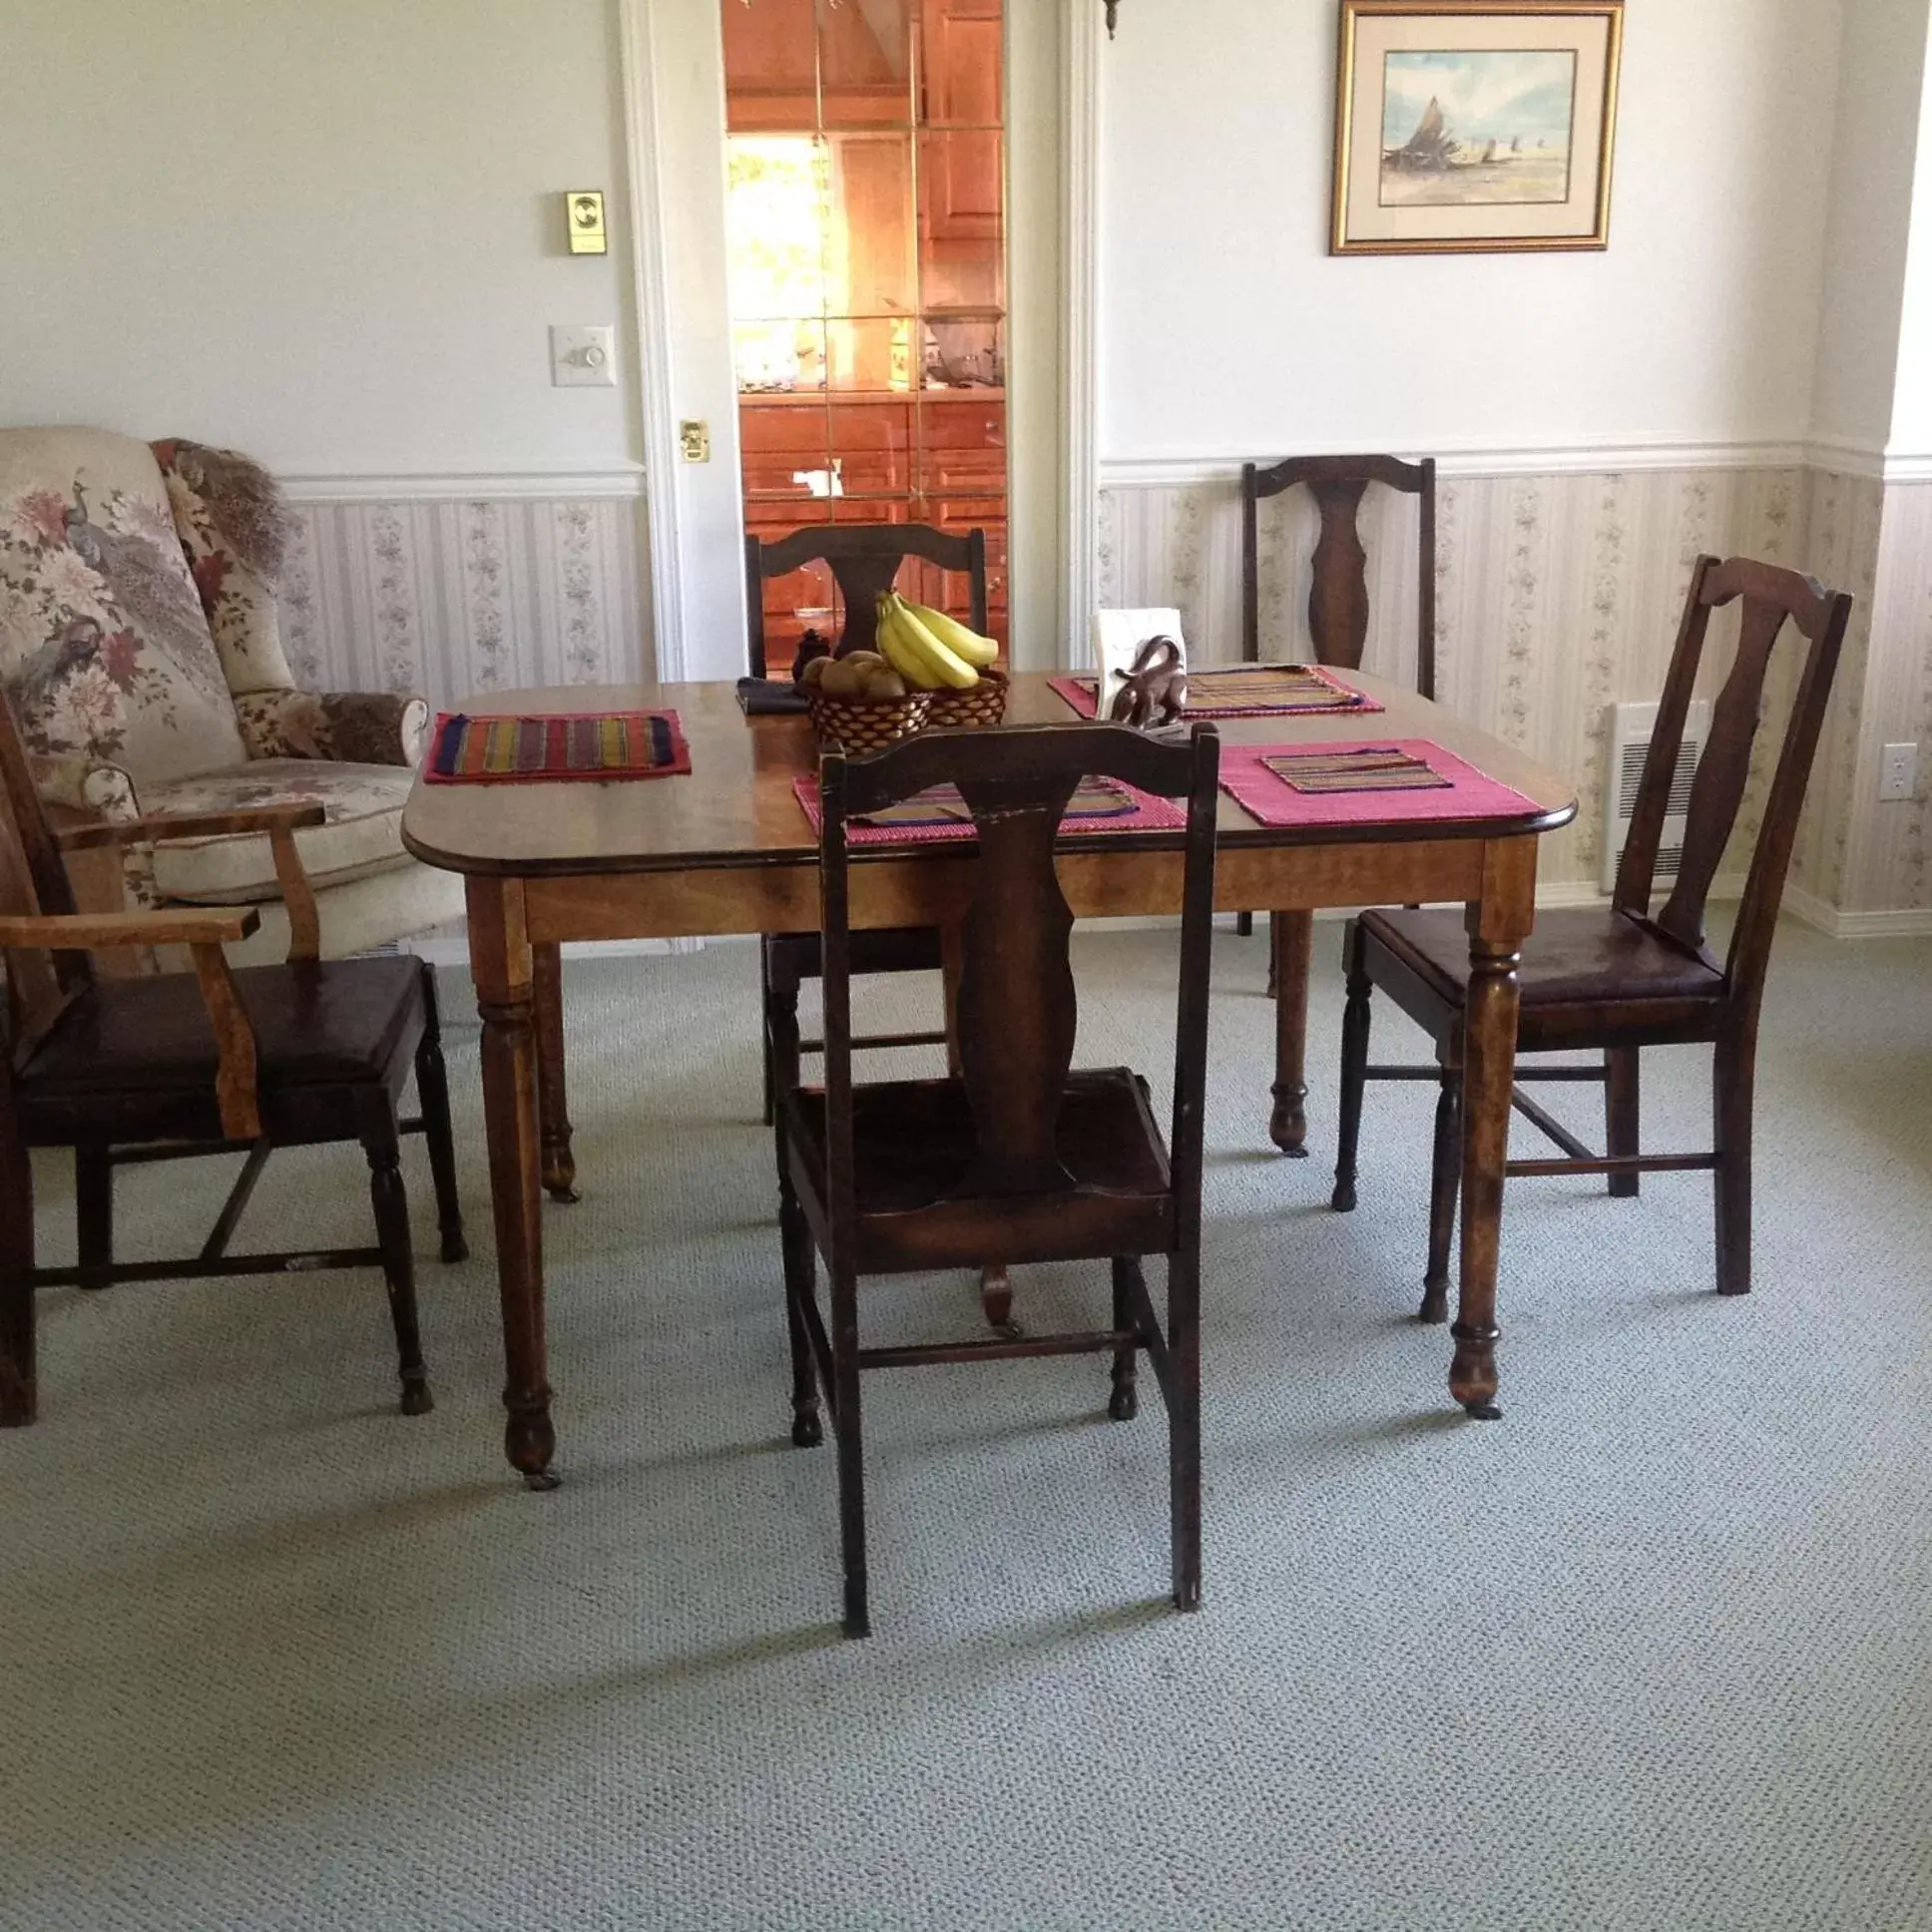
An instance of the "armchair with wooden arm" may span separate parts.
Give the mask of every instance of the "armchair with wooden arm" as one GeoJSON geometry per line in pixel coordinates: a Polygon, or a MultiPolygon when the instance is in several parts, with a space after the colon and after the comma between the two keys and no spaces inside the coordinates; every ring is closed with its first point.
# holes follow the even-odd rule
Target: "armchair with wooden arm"
{"type": "Polygon", "coordinates": [[[295,804],[52,827],[7,705],[0,701],[0,942],[8,974],[4,1050],[0,1055],[0,1427],[31,1423],[38,1409],[34,1293],[42,1285],[105,1288],[117,1282],[380,1264],[387,1288],[406,1414],[432,1406],[417,1325],[409,1217],[398,1156],[402,1134],[421,1131],[427,1139],[445,1261],[465,1258],[432,968],[411,956],[321,960],[314,897],[294,837],[322,820],[320,806],[295,804]],[[277,965],[235,967],[223,950],[259,934],[259,908],[176,906],[92,914],[77,911],[64,861],[67,854],[233,834],[267,838],[289,915],[289,956],[277,965]],[[267,1159],[276,1147],[358,1140],[366,1154],[377,1240],[368,1247],[232,1254],[228,1246],[267,1159]],[[117,1165],[245,1150],[248,1158],[200,1252],[180,1259],[115,1261],[112,1176],[117,1165]],[[77,1265],[36,1266],[31,1149],[72,1147],[76,1163],[77,1265]],[[96,953],[186,948],[194,970],[112,979],[96,971],[96,953]],[[397,1101],[413,1069],[421,1118],[401,1120],[397,1101]]]}

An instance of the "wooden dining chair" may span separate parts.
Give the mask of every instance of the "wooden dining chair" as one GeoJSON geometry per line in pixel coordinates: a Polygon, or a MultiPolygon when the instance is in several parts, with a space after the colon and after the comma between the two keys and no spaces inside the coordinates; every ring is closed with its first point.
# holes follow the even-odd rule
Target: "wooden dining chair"
{"type": "Polygon", "coordinates": [[[1095,1352],[1112,1357],[1110,1416],[1134,1417],[1138,1351],[1147,1350],[1167,1403],[1170,1433],[1173,1596],[1180,1609],[1198,1608],[1200,1588],[1199,1286],[1203,1129],[1218,743],[1211,726],[1198,725],[1189,741],[1159,741],[1123,725],[1083,724],[916,737],[865,761],[821,760],[821,880],[826,1026],[825,1086],[782,1093],[778,1125],[782,1242],[791,1346],[793,1443],[817,1444],[821,1385],[836,1435],[847,1635],[868,1632],[859,1376],[872,1368],[1095,1352]],[[1143,1079],[1126,1068],[1071,1072],[1078,1012],[1068,944],[1074,919],[1055,876],[1055,834],[1076,787],[1088,776],[1115,778],[1188,803],[1171,1142],[1164,1144],[1143,1079]],[[852,1079],[851,980],[854,969],[849,823],[943,781],[957,784],[977,827],[957,994],[959,1074],[946,1079],[856,1085],[852,1079]],[[857,1290],[860,1276],[972,1266],[992,1252],[1017,1260],[1110,1259],[1112,1319],[1095,1330],[914,1345],[860,1345],[857,1290]],[[1140,1257],[1167,1256],[1169,1317],[1164,1331],[1150,1299],[1140,1257]],[[829,1267],[829,1316],[818,1305],[817,1254],[829,1267]]]}
{"type": "MultiPolygon", "coordinates": [[[[1425,700],[1435,698],[1436,468],[1433,457],[1411,463],[1387,454],[1292,457],[1268,466],[1244,463],[1241,476],[1242,660],[1259,662],[1258,504],[1296,487],[1306,487],[1316,506],[1320,526],[1312,554],[1307,620],[1315,663],[1359,671],[1365,649],[1370,607],[1358,515],[1369,484],[1374,483],[1416,498],[1419,525],[1416,600],[1417,691],[1425,700]]],[[[1314,939],[1311,913],[1277,911],[1270,916],[1269,991],[1281,1004],[1281,1025],[1297,1042],[1303,1032],[1314,939]]],[[[1269,1136],[1284,1155],[1305,1155],[1305,1070],[1290,1047],[1277,1071],[1269,1136]]],[[[1251,930],[1251,915],[1242,913],[1237,923],[1242,934],[1251,930]]]]}
{"type": "MultiPolygon", "coordinates": [[[[1517,1052],[1602,1051],[1601,1066],[1517,1068],[1517,1081],[1587,1081],[1605,1086],[1608,1153],[1600,1157],[1517,1087],[1512,1104],[1561,1150],[1561,1158],[1507,1161],[1506,1176],[1607,1174],[1612,1196],[1636,1196],[1643,1173],[1706,1169],[1714,1174],[1717,1290],[1738,1295],[1750,1288],[1751,1135],[1755,1045],[1766,967],[1795,831],[1853,600],[1764,562],[1697,559],[1611,905],[1540,913],[1517,968],[1521,999],[1517,1052]],[[1739,812],[1772,649],[1787,620],[1803,642],[1800,673],[1726,955],[1720,963],[1704,944],[1704,905],[1739,812]],[[1645,1046],[1711,1043],[1714,1148],[1700,1154],[1645,1155],[1640,1150],[1640,1052],[1645,1046]],[[1740,605],[1737,652],[1714,705],[1708,741],[1691,783],[1679,870],[1662,910],[1651,912],[1659,850],[1684,728],[1713,609],[1740,605]]],[[[1470,957],[1460,908],[1367,911],[1347,927],[1339,1150],[1332,1207],[1345,1211],[1355,1207],[1357,1146],[1365,1081],[1426,1079],[1439,1083],[1423,1320],[1444,1320],[1460,1161],[1461,1024],[1470,957]],[[1369,1066],[1370,994],[1378,985],[1435,1040],[1436,1068],[1369,1066]]]]}
{"type": "Polygon", "coordinates": [[[403,1134],[426,1135],[445,1261],[465,1258],[432,967],[410,955],[319,960],[316,906],[292,833],[322,820],[321,807],[294,805],[86,825],[56,834],[38,798],[9,706],[0,700],[0,949],[4,949],[7,999],[0,1040],[0,1426],[26,1426],[37,1417],[35,1290],[379,1264],[388,1290],[405,1415],[433,1406],[419,1337],[409,1219],[398,1152],[403,1134]],[[292,933],[286,964],[231,969],[221,948],[258,928],[254,907],[182,907],[85,915],[77,913],[62,851],[239,833],[267,834],[292,933]],[[341,1249],[231,1253],[228,1244],[273,1149],[342,1140],[359,1141],[367,1157],[377,1244],[341,1249]],[[115,1260],[112,1181],[120,1165],[242,1152],[247,1157],[200,1252],[177,1259],[115,1260]],[[76,1265],[37,1266],[31,1149],[70,1148],[75,1152],[76,1265]],[[157,947],[188,948],[194,970],[119,978],[96,974],[93,953],[157,947]],[[400,1120],[397,1100],[413,1066],[422,1118],[400,1120]]]}
{"type": "MultiPolygon", "coordinates": [[[[745,539],[751,673],[767,676],[764,621],[764,583],[822,561],[834,578],[843,609],[843,625],[834,650],[840,655],[875,647],[877,594],[891,587],[909,557],[966,576],[973,630],[984,634],[988,620],[985,537],[980,529],[954,535],[921,524],[858,524],[804,528],[768,544],[752,534],[745,539]]],[[[774,1122],[777,1096],[799,1081],[801,1056],[823,1052],[822,1038],[800,1038],[797,1013],[801,984],[822,974],[822,945],[817,933],[767,935],[761,943],[764,1120],[774,1122]]],[[[863,975],[943,969],[942,936],[931,927],[866,931],[855,936],[853,969],[863,975]]],[[[944,1044],[948,1035],[940,1029],[865,1036],[854,1044],[871,1049],[944,1044]]]]}

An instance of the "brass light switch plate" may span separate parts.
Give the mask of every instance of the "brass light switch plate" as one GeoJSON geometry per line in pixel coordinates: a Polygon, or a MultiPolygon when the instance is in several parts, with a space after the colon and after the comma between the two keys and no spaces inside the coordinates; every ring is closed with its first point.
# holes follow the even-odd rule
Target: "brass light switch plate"
{"type": "Polygon", "coordinates": [[[570,251],[575,254],[604,254],[608,246],[602,191],[568,191],[564,197],[570,251]]]}
{"type": "Polygon", "coordinates": [[[680,442],[683,459],[691,463],[707,463],[711,457],[711,444],[708,423],[702,420],[687,420],[680,423],[680,442]]]}

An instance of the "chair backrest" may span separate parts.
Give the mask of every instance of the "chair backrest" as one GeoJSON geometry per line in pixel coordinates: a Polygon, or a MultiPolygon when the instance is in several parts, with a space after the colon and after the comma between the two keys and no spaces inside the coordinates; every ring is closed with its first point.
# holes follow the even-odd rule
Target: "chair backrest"
{"type": "Polygon", "coordinates": [[[1614,903],[1626,913],[1649,918],[1657,860],[1687,715],[1703,655],[1712,610],[1740,603],[1736,655],[1712,708],[1708,737],[1692,781],[1678,875],[1655,925],[1685,945],[1701,947],[1707,894],[1735,824],[1747,778],[1772,650],[1787,620],[1805,644],[1793,706],[1759,825],[1726,965],[1734,991],[1753,998],[1761,982],[1805,791],[1853,600],[1793,571],[1748,559],[1702,556],[1695,563],[1616,884],[1614,903]]]}
{"type": "Polygon", "coordinates": [[[1367,485],[1373,481],[1419,499],[1417,618],[1417,690],[1427,700],[1435,697],[1435,461],[1431,458],[1412,464],[1387,454],[1292,457],[1271,466],[1243,465],[1241,484],[1242,530],[1242,654],[1248,663],[1259,660],[1257,506],[1259,501],[1305,484],[1316,502],[1320,525],[1313,556],[1307,620],[1317,662],[1346,669],[1360,669],[1369,618],[1365,552],[1359,537],[1358,514],[1367,485]]]}
{"type": "Polygon", "coordinates": [[[1056,1126],[1076,1036],[1077,1003],[1068,950],[1073,918],[1055,871],[1055,846],[1063,815],[1083,779],[1111,777],[1157,796],[1188,799],[1170,1158],[1180,1233],[1190,1239],[1198,1226],[1213,884],[1218,741],[1212,725],[1197,724],[1188,738],[1162,740],[1121,724],[1078,724],[924,734],[860,761],[829,753],[820,763],[824,1031],[831,1197],[835,1221],[853,1214],[849,823],[940,784],[955,784],[977,827],[970,897],[962,928],[957,1014],[959,1061],[974,1120],[977,1151],[958,1192],[1005,1197],[1063,1193],[1071,1184],[1056,1152],[1056,1126]]]}
{"type": "Polygon", "coordinates": [[[831,570],[843,608],[843,625],[834,650],[840,654],[875,647],[877,594],[892,586],[906,558],[913,557],[969,577],[971,629],[984,634],[988,624],[985,538],[982,529],[952,535],[922,523],[809,526],[767,544],[752,533],[745,538],[750,675],[767,676],[763,604],[763,582],[821,561],[831,570]]]}

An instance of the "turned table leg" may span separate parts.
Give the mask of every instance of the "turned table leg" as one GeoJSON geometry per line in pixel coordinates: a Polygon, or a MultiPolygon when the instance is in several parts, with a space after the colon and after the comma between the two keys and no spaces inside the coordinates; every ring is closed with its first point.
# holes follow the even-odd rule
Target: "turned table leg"
{"type": "Polygon", "coordinates": [[[472,877],[466,886],[471,964],[482,1022],[481,1067],[505,1350],[506,1455],[531,1489],[554,1489],[558,1480],[551,1470],[555,1441],[547,1376],[540,1196],[542,1162],[538,1102],[538,1050],[532,951],[524,927],[522,886],[515,880],[472,877]]]}
{"type": "Polygon", "coordinates": [[[1294,1158],[1306,1157],[1305,1054],[1309,984],[1312,964],[1313,924],[1311,912],[1277,910],[1270,915],[1271,989],[1275,1004],[1275,1072],[1269,1136],[1281,1153],[1294,1158]]]}
{"type": "Polygon", "coordinates": [[[534,996],[538,1044],[538,1085],[541,1131],[543,1189],[555,1200],[566,1205],[580,1200],[572,1151],[572,1125],[568,1116],[561,955],[561,946],[555,942],[532,945],[534,996]]]}
{"type": "Polygon", "coordinates": [[[1464,1021],[1462,1214],[1458,1311],[1450,1330],[1456,1346],[1449,1377],[1451,1392],[1472,1418],[1497,1418],[1495,1344],[1500,1331],[1496,1316],[1501,1214],[1519,1011],[1518,963],[1534,913],[1535,839],[1493,842],[1486,851],[1483,893],[1467,909],[1471,967],[1464,1021]]]}

